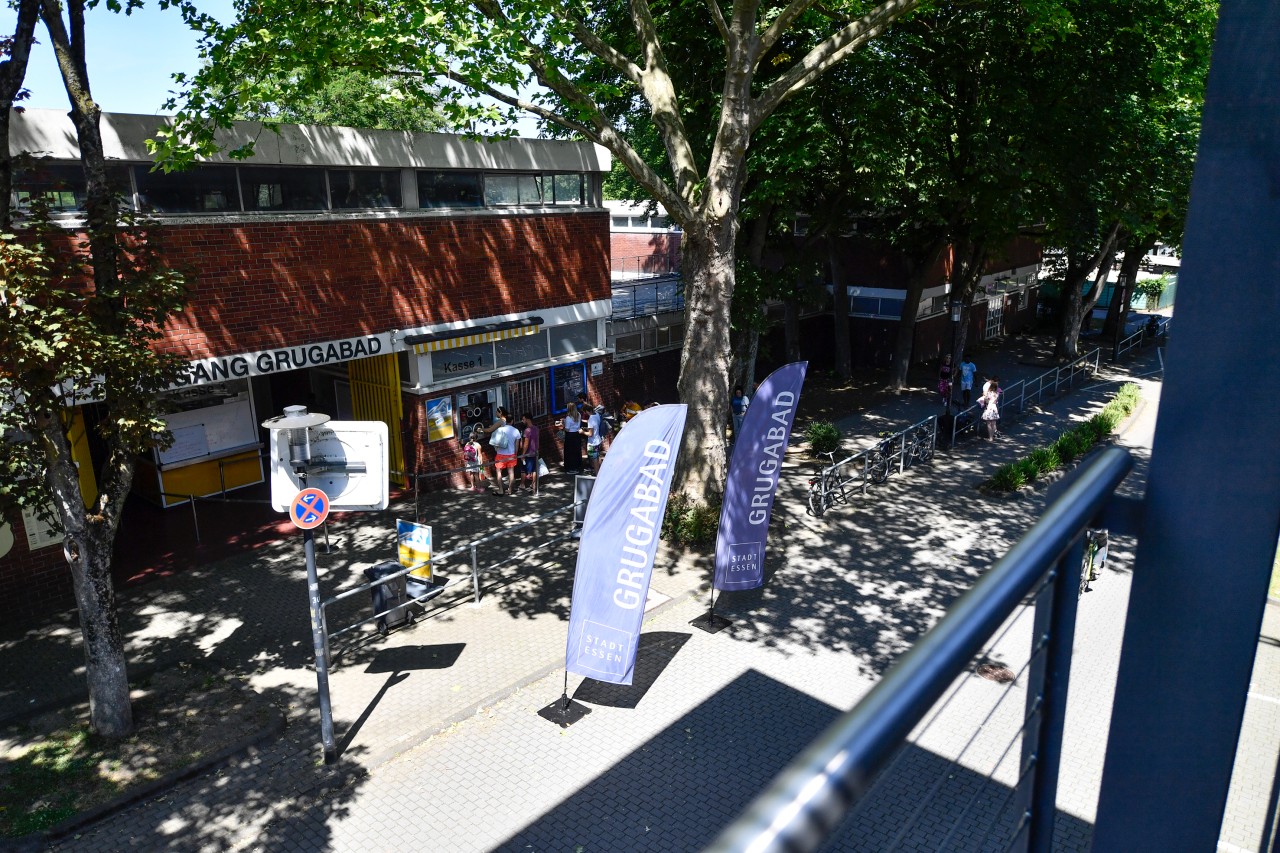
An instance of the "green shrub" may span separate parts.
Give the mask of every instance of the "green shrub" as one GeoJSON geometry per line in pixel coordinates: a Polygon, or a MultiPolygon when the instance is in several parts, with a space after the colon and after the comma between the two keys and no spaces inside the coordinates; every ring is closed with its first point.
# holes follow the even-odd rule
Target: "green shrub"
{"type": "Polygon", "coordinates": [[[1039,476],[1047,475],[1061,467],[1061,460],[1054,446],[1036,448],[1027,458],[1032,462],[1039,476]]]}
{"type": "Polygon", "coordinates": [[[1013,492],[1023,487],[1027,483],[1024,470],[1016,463],[1012,463],[1003,466],[997,470],[990,480],[990,484],[993,489],[1006,492],[1013,492]]]}
{"type": "Polygon", "coordinates": [[[681,493],[672,493],[668,501],[660,536],[674,546],[681,547],[702,548],[714,544],[720,518],[722,499],[719,495],[714,495],[705,503],[694,502],[681,493]]]}
{"type": "Polygon", "coordinates": [[[1122,415],[1116,410],[1109,410],[1105,408],[1090,419],[1093,424],[1099,440],[1104,440],[1112,434],[1122,418],[1122,415]]]}
{"type": "Polygon", "coordinates": [[[838,428],[831,421],[814,421],[808,425],[805,435],[810,447],[811,453],[815,455],[836,451],[841,446],[842,436],[838,428]]]}
{"type": "Polygon", "coordinates": [[[1062,464],[1066,465],[1072,463],[1079,455],[1077,448],[1077,444],[1072,432],[1068,431],[1061,434],[1051,446],[1050,446],[1058,456],[1062,464]]]}
{"type": "Polygon", "coordinates": [[[1028,457],[1013,463],[1022,476],[1025,482],[1031,482],[1037,479],[1041,472],[1039,470],[1034,460],[1028,457]]]}

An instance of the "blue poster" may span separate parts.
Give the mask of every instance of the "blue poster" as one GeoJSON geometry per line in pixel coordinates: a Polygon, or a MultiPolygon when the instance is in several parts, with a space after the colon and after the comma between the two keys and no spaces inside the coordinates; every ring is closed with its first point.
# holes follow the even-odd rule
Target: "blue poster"
{"type": "Polygon", "coordinates": [[[594,484],[587,507],[576,568],[566,654],[566,669],[600,681],[630,685],[654,558],[675,463],[686,418],[686,405],[662,405],[642,411],[615,437],[594,484]]]}
{"type": "Polygon", "coordinates": [[[808,363],[798,362],[780,367],[761,383],[749,404],[743,423],[741,436],[735,437],[718,532],[713,587],[720,590],[741,590],[757,588],[763,584],[763,567],[770,514],[808,363]]]}

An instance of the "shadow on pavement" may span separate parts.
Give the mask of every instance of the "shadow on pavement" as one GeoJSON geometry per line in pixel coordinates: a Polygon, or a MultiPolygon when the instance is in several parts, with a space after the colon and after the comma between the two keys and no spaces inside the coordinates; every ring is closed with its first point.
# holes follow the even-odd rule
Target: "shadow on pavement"
{"type": "Polygon", "coordinates": [[[637,647],[633,685],[612,684],[588,678],[582,682],[574,693],[573,699],[597,705],[634,709],[680,650],[690,638],[690,634],[677,632],[653,632],[642,634],[637,647]]]}

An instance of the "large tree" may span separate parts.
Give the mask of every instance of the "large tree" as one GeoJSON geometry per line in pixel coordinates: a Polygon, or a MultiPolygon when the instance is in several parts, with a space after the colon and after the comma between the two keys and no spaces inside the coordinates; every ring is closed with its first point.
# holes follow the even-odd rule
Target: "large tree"
{"type": "Polygon", "coordinates": [[[303,83],[313,86],[341,67],[421,82],[421,92],[446,80],[443,105],[454,126],[464,127],[479,116],[520,109],[606,147],[682,228],[687,330],[678,386],[681,399],[692,404],[681,455],[680,488],[698,500],[723,488],[726,466],[723,418],[729,399],[730,305],[734,290],[737,215],[752,138],[775,111],[917,6],[920,0],[888,0],[872,7],[857,0],[826,6],[810,0],[771,4],[756,0],[687,2],[656,10],[645,0],[591,3],[556,0],[438,0],[412,4],[396,0],[339,0],[302,4],[295,0],[236,0],[237,20],[226,28],[187,5],[187,15],[203,32],[207,65],[186,84],[174,133],[161,139],[161,152],[176,162],[216,149],[215,133],[254,100],[286,103],[297,99],[295,70],[304,67],[303,83]],[[617,104],[641,106],[663,150],[663,170],[653,167],[633,144],[632,127],[609,116],[617,104]],[[715,48],[675,59],[667,52],[673,32],[667,18],[686,18],[697,10],[698,29],[715,48]],[[702,76],[707,68],[722,68],[697,92],[681,88],[676,80],[702,76]],[[701,99],[712,104],[703,117],[688,105],[701,99]],[[691,132],[690,125],[707,128],[706,135],[691,132]],[[489,106],[477,105],[476,95],[487,97],[489,106]]]}
{"type": "Polygon", "coordinates": [[[93,730],[107,737],[122,737],[133,729],[124,646],[119,627],[110,566],[115,536],[132,480],[134,456],[164,442],[167,431],[160,414],[158,393],[176,382],[182,364],[151,349],[167,317],[182,307],[185,291],[182,275],[163,267],[145,230],[122,221],[115,188],[109,183],[99,123],[100,111],[90,92],[85,53],[85,0],[40,0],[40,12],[56,56],[70,102],[85,178],[83,231],[79,234],[50,226],[35,200],[36,216],[18,235],[0,234],[0,314],[5,334],[0,335],[0,371],[11,405],[0,407],[0,430],[10,439],[0,443],[0,511],[28,507],[60,526],[79,611],[93,730]],[[97,425],[104,444],[104,461],[97,473],[97,495],[87,507],[68,434],[75,404],[100,400],[105,413],[97,425]]]}

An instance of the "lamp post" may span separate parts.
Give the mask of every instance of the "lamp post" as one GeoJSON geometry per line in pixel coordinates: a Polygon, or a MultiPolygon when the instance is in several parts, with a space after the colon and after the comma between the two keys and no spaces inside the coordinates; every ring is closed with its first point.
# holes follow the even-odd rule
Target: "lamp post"
{"type": "Polygon", "coordinates": [[[958,331],[962,313],[963,303],[961,299],[957,298],[953,298],[950,303],[952,331],[952,340],[950,350],[953,358],[953,362],[957,362],[959,355],[956,351],[958,344],[958,331]]]}
{"type": "MultiPolygon", "coordinates": [[[[328,681],[328,658],[318,580],[313,529],[303,529],[309,605],[321,722],[321,734],[324,763],[329,765],[336,760],[337,751],[334,733],[328,681]]],[[[305,406],[287,406],[283,414],[264,421],[262,426],[271,431],[286,430],[288,434],[289,463],[305,487],[311,458],[310,428],[323,425],[331,419],[329,415],[309,412],[305,406]]]]}

